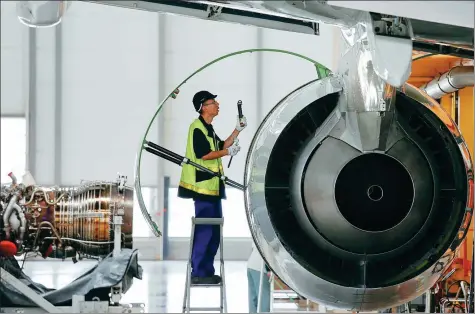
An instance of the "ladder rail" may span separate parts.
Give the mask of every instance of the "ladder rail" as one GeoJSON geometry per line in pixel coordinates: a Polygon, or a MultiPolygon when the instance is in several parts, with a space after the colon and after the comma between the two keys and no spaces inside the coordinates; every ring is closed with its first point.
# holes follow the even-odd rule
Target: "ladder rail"
{"type": "Polygon", "coordinates": [[[223,247],[224,239],[223,230],[224,218],[200,218],[192,217],[192,223],[189,254],[188,258],[186,279],[182,313],[189,313],[192,311],[218,311],[221,313],[227,313],[227,304],[226,291],[225,278],[224,255],[224,251],[223,247]],[[191,284],[191,265],[193,245],[195,229],[195,225],[206,225],[219,226],[220,232],[220,268],[221,282],[218,284],[191,284]],[[191,287],[220,287],[220,307],[191,307],[191,287]]]}
{"type": "Polygon", "coordinates": [[[188,308],[188,312],[189,314],[190,303],[191,277],[190,279],[191,273],[191,265],[192,251],[194,238],[195,224],[193,218],[192,220],[192,224],[190,240],[189,256],[188,256],[186,281],[185,284],[185,288],[183,306],[183,314],[188,308]]]}
{"type": "Polygon", "coordinates": [[[221,277],[221,303],[222,309],[226,314],[227,312],[227,304],[226,291],[225,274],[224,276],[225,271],[224,260],[224,253],[223,242],[224,244],[223,235],[223,224],[221,224],[220,227],[220,261],[221,271],[220,269],[221,277]]]}

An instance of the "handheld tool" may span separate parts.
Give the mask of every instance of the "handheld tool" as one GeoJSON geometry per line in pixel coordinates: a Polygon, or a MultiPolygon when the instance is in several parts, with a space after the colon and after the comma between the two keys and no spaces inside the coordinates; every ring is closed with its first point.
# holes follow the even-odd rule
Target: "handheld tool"
{"type": "MultiPolygon", "coordinates": [[[[237,103],[238,112],[239,120],[243,117],[242,110],[242,102],[240,99],[237,103]]],[[[234,156],[231,156],[231,157],[228,164],[228,168],[229,168],[231,163],[234,156]]]]}

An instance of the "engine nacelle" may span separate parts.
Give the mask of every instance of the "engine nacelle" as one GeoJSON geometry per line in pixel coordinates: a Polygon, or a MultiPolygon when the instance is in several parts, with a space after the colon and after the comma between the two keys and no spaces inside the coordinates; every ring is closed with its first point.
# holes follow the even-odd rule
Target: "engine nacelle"
{"type": "Polygon", "coordinates": [[[308,299],[331,307],[361,311],[369,311],[392,307],[412,300],[433,286],[454,258],[454,254],[465,236],[471,220],[473,208],[473,170],[469,152],[457,127],[440,105],[419,89],[406,84],[396,92],[392,112],[366,112],[353,119],[352,112],[345,112],[341,103],[350,96],[340,85],[338,76],[323,79],[313,81],[291,93],[272,110],[258,129],[248,153],[245,180],[247,187],[245,194],[247,214],[253,238],[261,254],[273,272],[291,288],[308,299]],[[383,150],[362,151],[358,139],[367,139],[375,136],[383,150]],[[386,120],[364,120],[364,114],[391,116],[386,120]]]}

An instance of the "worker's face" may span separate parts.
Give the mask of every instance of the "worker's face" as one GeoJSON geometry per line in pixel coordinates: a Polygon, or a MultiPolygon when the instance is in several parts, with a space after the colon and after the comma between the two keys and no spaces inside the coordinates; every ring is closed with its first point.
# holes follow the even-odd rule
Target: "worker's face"
{"type": "Polygon", "coordinates": [[[205,101],[203,105],[203,112],[213,117],[218,115],[219,113],[219,102],[215,101],[217,100],[210,99],[210,100],[205,101]]]}

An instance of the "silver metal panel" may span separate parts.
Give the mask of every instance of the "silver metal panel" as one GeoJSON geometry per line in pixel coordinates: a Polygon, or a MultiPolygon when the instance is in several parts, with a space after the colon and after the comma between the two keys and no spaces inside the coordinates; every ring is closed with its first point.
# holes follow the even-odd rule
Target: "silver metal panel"
{"type": "MultiPolygon", "coordinates": [[[[134,9],[138,9],[197,17],[204,19],[210,19],[218,21],[236,23],[303,33],[313,33],[310,27],[295,25],[291,22],[280,22],[269,20],[270,16],[285,18],[296,21],[301,21],[334,25],[341,28],[353,28],[359,21],[359,15],[369,10],[358,10],[330,5],[325,1],[240,1],[236,0],[228,1],[183,0],[179,5],[156,3],[145,1],[85,1],[101,4],[115,5],[134,9]],[[266,15],[266,17],[254,18],[249,17],[244,14],[215,14],[210,17],[206,11],[192,8],[188,5],[203,4],[216,8],[217,13],[222,8],[229,8],[244,12],[251,12],[266,15]]],[[[424,42],[473,49],[473,40],[470,28],[413,19],[407,19],[412,39],[424,42]]]]}
{"type": "Polygon", "coordinates": [[[361,12],[358,16],[358,22],[354,27],[342,30],[346,51],[339,64],[338,71],[342,78],[345,91],[339,101],[340,111],[347,113],[347,127],[340,138],[361,151],[386,150],[389,143],[387,142],[394,118],[396,87],[402,86],[410,75],[412,47],[410,39],[383,37],[375,35],[373,22],[368,12],[361,12]],[[394,56],[396,50],[398,55],[394,56]]]}
{"type": "Polygon", "coordinates": [[[246,11],[294,19],[298,20],[319,22],[342,27],[349,27],[356,24],[355,16],[361,11],[343,8],[335,8],[319,1],[307,1],[304,3],[300,1],[271,1],[267,0],[263,1],[214,1],[192,0],[185,0],[182,2],[199,3],[214,5],[246,11]]]}
{"type": "Polygon", "coordinates": [[[294,24],[289,22],[275,21],[265,19],[246,16],[238,16],[229,14],[221,13],[210,16],[207,11],[195,9],[183,6],[178,6],[171,4],[156,3],[145,1],[133,1],[113,0],[107,1],[82,1],[91,3],[116,6],[131,9],[144,10],[144,11],[168,13],[168,14],[192,17],[207,20],[221,22],[234,23],[246,25],[251,25],[266,28],[293,32],[307,34],[314,34],[314,30],[307,26],[294,24]]]}

